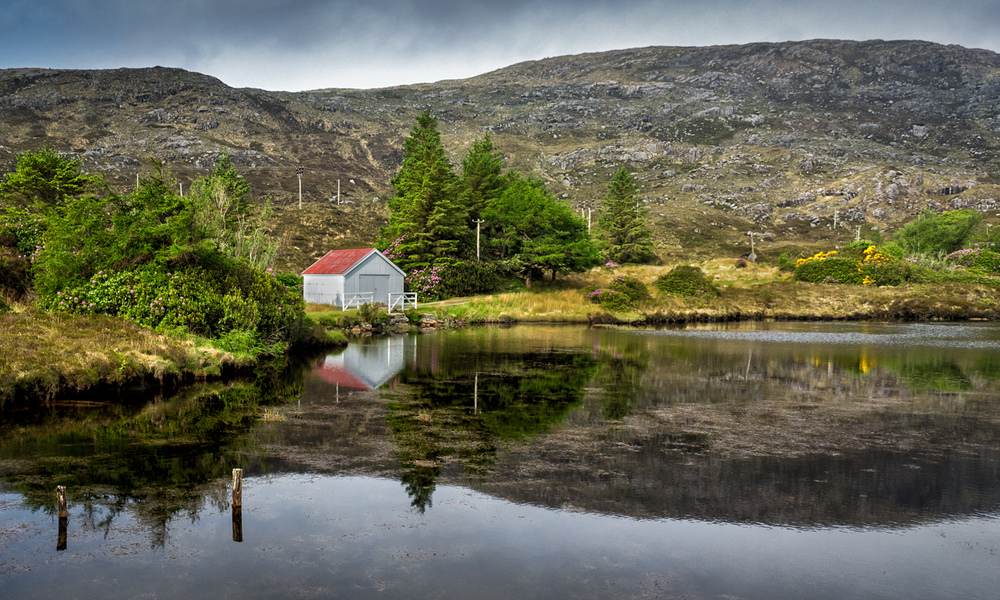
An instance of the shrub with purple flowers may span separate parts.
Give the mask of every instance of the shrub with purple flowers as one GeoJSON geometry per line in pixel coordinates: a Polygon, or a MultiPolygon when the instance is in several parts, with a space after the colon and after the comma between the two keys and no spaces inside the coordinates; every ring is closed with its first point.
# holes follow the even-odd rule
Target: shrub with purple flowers
{"type": "Polygon", "coordinates": [[[945,262],[954,266],[969,269],[976,269],[988,272],[1000,272],[1000,253],[988,248],[973,248],[969,249],[964,249],[953,252],[945,256],[945,262]]]}
{"type": "Polygon", "coordinates": [[[620,274],[612,279],[605,288],[586,288],[585,293],[586,298],[608,310],[620,312],[630,310],[649,299],[650,295],[646,285],[636,278],[620,274]]]}
{"type": "Polygon", "coordinates": [[[414,269],[404,279],[407,291],[416,292],[421,300],[425,302],[439,300],[445,297],[442,288],[442,276],[447,268],[443,265],[418,268],[414,269]]]}

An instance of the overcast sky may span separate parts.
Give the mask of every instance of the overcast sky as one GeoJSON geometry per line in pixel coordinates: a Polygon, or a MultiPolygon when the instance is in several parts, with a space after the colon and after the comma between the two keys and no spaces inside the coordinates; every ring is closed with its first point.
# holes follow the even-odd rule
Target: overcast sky
{"type": "Polygon", "coordinates": [[[58,68],[178,67],[215,76],[232,86],[294,91],[332,87],[372,88],[468,77],[527,60],[578,53],[657,45],[691,46],[814,39],[916,39],[1000,51],[1000,5],[994,0],[683,0],[367,0],[0,0],[0,68],[29,67],[58,68]]]}

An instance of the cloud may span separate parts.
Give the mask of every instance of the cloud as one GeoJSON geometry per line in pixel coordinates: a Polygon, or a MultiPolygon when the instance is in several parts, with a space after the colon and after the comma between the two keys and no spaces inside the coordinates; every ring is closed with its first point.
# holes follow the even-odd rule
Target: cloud
{"type": "Polygon", "coordinates": [[[328,87],[375,87],[467,77],[521,61],[559,55],[652,45],[692,46],[819,38],[868,39],[918,39],[1000,50],[999,17],[992,0],[961,0],[944,4],[927,0],[899,0],[890,4],[856,0],[840,2],[756,0],[704,0],[698,3],[667,0],[511,0],[486,2],[469,0],[181,0],[166,3],[144,0],[9,0],[0,17],[0,39],[6,40],[0,67],[111,68],[122,66],[176,66],[217,76],[231,85],[294,90],[328,87]]]}

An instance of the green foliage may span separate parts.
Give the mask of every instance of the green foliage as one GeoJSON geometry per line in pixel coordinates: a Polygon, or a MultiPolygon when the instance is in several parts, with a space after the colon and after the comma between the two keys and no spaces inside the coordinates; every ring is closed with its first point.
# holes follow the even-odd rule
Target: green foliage
{"type": "Polygon", "coordinates": [[[1000,273],[1000,253],[988,248],[976,248],[972,249],[965,249],[954,252],[944,257],[945,262],[954,266],[970,269],[974,269],[990,273],[1000,273]]]}
{"type": "Polygon", "coordinates": [[[879,247],[884,254],[897,258],[905,258],[906,254],[902,246],[898,242],[892,241],[880,245],[879,247]]]}
{"type": "Polygon", "coordinates": [[[788,253],[782,253],[778,259],[778,269],[783,272],[788,272],[793,271],[795,267],[794,262],[789,259],[788,253]]]}
{"type": "Polygon", "coordinates": [[[895,239],[909,255],[939,256],[959,250],[968,238],[973,228],[983,219],[979,212],[971,210],[947,211],[939,215],[929,210],[912,221],[896,234],[895,239]]]}
{"type": "Polygon", "coordinates": [[[209,337],[222,338],[227,347],[256,351],[263,348],[273,349],[302,336],[301,282],[295,275],[280,281],[266,265],[273,256],[273,244],[265,242],[264,213],[257,213],[246,198],[249,188],[224,157],[212,175],[194,182],[194,193],[185,198],[174,193],[171,178],[158,167],[130,196],[100,198],[90,195],[64,198],[60,204],[44,207],[44,240],[34,258],[35,287],[41,305],[56,311],[119,316],[153,329],[184,330],[209,337]]]}
{"type": "Polygon", "coordinates": [[[377,303],[363,303],[358,309],[358,315],[363,322],[373,325],[377,325],[387,323],[389,319],[387,312],[384,311],[384,305],[377,303]]]}
{"type": "Polygon", "coordinates": [[[862,284],[864,277],[859,271],[857,259],[831,257],[823,259],[809,261],[797,267],[793,276],[794,280],[815,283],[834,283],[858,285],[862,284]]]}
{"type": "Polygon", "coordinates": [[[543,182],[508,172],[506,189],[498,200],[484,211],[484,218],[489,225],[489,244],[493,254],[502,260],[509,260],[513,269],[519,272],[529,286],[532,279],[546,271],[563,274],[583,271],[599,264],[599,252],[589,237],[585,222],[565,204],[559,201],[546,190],[543,182]]]}
{"type": "Polygon", "coordinates": [[[461,203],[468,212],[470,223],[479,218],[485,206],[495,202],[502,193],[506,183],[502,173],[503,157],[488,132],[484,137],[474,141],[462,163],[462,176],[459,195],[461,203]]]}
{"type": "Polygon", "coordinates": [[[643,263],[654,259],[652,233],[648,226],[648,210],[639,201],[635,182],[631,173],[623,166],[614,175],[608,185],[608,191],[604,201],[603,211],[598,221],[599,238],[606,258],[619,264],[630,263],[643,263]]]}
{"type": "Polygon", "coordinates": [[[236,260],[245,260],[251,265],[262,270],[271,266],[277,251],[277,241],[270,239],[265,224],[271,213],[270,203],[266,201],[262,210],[258,211],[248,198],[251,187],[235,169],[227,155],[223,155],[210,175],[196,180],[191,190],[191,201],[194,212],[194,222],[199,230],[196,234],[196,240],[204,240],[207,245],[236,260]]]}
{"type": "Polygon", "coordinates": [[[677,296],[696,296],[710,298],[717,297],[720,293],[718,288],[705,274],[699,267],[681,265],[674,268],[666,274],[659,277],[654,284],[657,289],[666,294],[677,296]]]}
{"type": "Polygon", "coordinates": [[[45,206],[55,206],[63,203],[65,199],[74,197],[100,186],[103,181],[102,175],[88,175],[80,171],[82,160],[63,157],[50,148],[46,147],[33,152],[27,152],[16,155],[16,164],[14,172],[6,174],[0,182],[0,198],[13,204],[38,211],[45,206]]]}
{"type": "Polygon", "coordinates": [[[427,110],[417,117],[417,124],[404,143],[404,163],[392,181],[394,194],[387,204],[391,212],[388,226],[380,231],[378,246],[384,249],[392,242],[397,242],[394,261],[405,271],[420,267],[452,263],[459,256],[459,241],[467,230],[467,210],[458,201],[458,181],[446,156],[437,129],[437,120],[427,110]]]}
{"type": "Polygon", "coordinates": [[[622,312],[633,309],[650,299],[650,295],[646,285],[637,278],[623,275],[619,275],[610,281],[606,287],[585,290],[585,296],[590,300],[608,310],[616,312],[622,312]]]}
{"type": "Polygon", "coordinates": [[[445,267],[440,289],[441,297],[460,297],[491,293],[497,290],[501,287],[503,276],[509,275],[505,264],[497,261],[485,262],[461,261],[445,267]]]}
{"type": "Polygon", "coordinates": [[[224,262],[207,269],[196,266],[189,266],[175,272],[164,272],[151,265],[132,270],[110,273],[101,270],[88,281],[42,297],[39,304],[51,310],[76,314],[106,314],[130,320],[146,327],[164,330],[181,329],[207,337],[220,338],[229,336],[235,344],[241,335],[232,332],[244,332],[254,337],[257,344],[268,346],[293,340],[302,325],[304,306],[299,288],[286,286],[268,273],[257,271],[244,262],[224,262]]]}

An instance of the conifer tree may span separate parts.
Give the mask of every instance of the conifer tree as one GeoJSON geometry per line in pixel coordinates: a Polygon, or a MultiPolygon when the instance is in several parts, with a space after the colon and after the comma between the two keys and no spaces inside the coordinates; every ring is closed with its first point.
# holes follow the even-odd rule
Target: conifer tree
{"type": "Polygon", "coordinates": [[[502,173],[503,156],[488,133],[484,137],[476,140],[468,152],[462,163],[463,175],[460,196],[461,201],[468,211],[470,220],[474,220],[479,218],[485,205],[496,200],[502,193],[505,187],[505,180],[502,173]]]}
{"type": "Polygon", "coordinates": [[[608,185],[608,192],[604,200],[603,211],[598,221],[599,237],[605,257],[609,260],[618,263],[641,263],[651,261],[654,257],[652,235],[647,223],[648,211],[638,200],[636,185],[631,173],[623,166],[614,175],[608,185]]]}
{"type": "Polygon", "coordinates": [[[384,248],[400,238],[396,249],[397,261],[403,269],[454,262],[458,254],[460,238],[467,229],[466,212],[458,200],[458,180],[446,155],[437,128],[437,119],[426,110],[417,117],[417,124],[404,144],[404,161],[399,171],[392,181],[395,193],[388,203],[390,214],[389,224],[380,232],[379,246],[384,248]]]}

